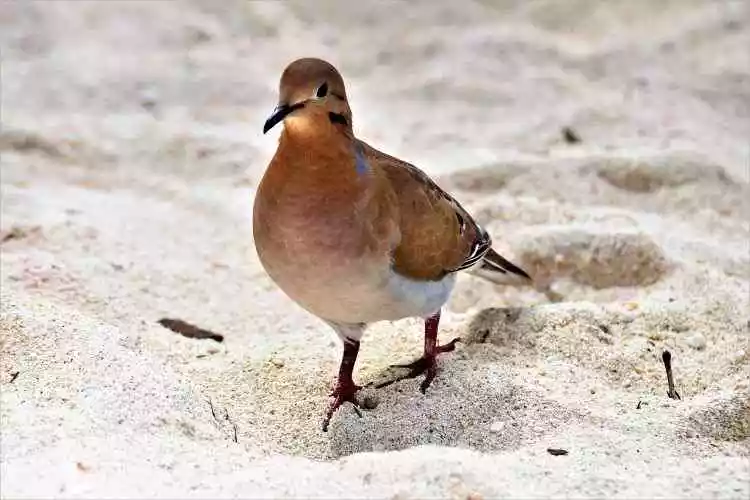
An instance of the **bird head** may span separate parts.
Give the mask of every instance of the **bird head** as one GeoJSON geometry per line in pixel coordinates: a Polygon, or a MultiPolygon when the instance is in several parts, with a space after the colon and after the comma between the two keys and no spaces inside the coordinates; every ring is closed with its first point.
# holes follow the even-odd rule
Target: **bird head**
{"type": "Polygon", "coordinates": [[[351,112],[347,100],[344,82],[338,71],[328,62],[314,58],[303,58],[290,63],[282,74],[279,87],[279,103],[264,124],[263,133],[267,132],[282,120],[286,124],[292,124],[306,128],[336,125],[351,129],[351,112]]]}

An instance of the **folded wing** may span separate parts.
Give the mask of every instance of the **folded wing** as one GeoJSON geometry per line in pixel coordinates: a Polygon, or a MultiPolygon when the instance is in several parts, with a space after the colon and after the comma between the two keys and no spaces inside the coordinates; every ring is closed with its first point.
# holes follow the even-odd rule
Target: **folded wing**
{"type": "Polygon", "coordinates": [[[358,145],[368,163],[386,176],[399,204],[399,220],[401,239],[393,254],[394,269],[405,276],[423,280],[437,280],[449,273],[471,268],[480,263],[482,268],[489,272],[510,273],[529,278],[525,272],[492,250],[491,237],[456,200],[442,189],[417,167],[381,152],[358,140],[358,145]]]}

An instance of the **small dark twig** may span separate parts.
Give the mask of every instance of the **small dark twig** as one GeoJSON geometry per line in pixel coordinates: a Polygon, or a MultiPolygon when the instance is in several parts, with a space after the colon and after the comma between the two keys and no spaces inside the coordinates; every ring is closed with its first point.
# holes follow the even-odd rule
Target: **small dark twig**
{"type": "Polygon", "coordinates": [[[359,418],[362,418],[363,416],[361,411],[357,405],[352,405],[353,408],[355,412],[359,418]]]}
{"type": "Polygon", "coordinates": [[[563,449],[548,448],[547,451],[550,454],[554,456],[561,456],[568,455],[569,452],[567,450],[563,449]]]}
{"type": "Polygon", "coordinates": [[[225,415],[224,417],[227,422],[232,425],[233,433],[233,441],[238,444],[238,428],[236,424],[232,421],[230,417],[227,409],[225,407],[225,415]]]}
{"type": "Polygon", "coordinates": [[[206,400],[207,401],[209,405],[211,413],[213,418],[218,421],[218,419],[216,416],[215,410],[212,402],[210,398],[206,400]]]}
{"type": "Polygon", "coordinates": [[[639,400],[637,404],[636,409],[641,409],[642,403],[643,402],[639,400]]]}
{"type": "Polygon", "coordinates": [[[162,318],[157,322],[161,325],[170,330],[180,334],[187,338],[204,339],[210,339],[219,342],[223,342],[224,338],[223,335],[215,333],[209,330],[203,329],[179,319],[162,318]]]}
{"type": "Polygon", "coordinates": [[[15,381],[18,377],[20,373],[19,371],[16,371],[11,373],[11,376],[10,383],[16,382],[15,381]]]}
{"type": "Polygon", "coordinates": [[[662,359],[666,370],[667,379],[668,383],[668,390],[667,394],[669,398],[674,399],[680,400],[681,398],[675,389],[672,370],[671,361],[671,353],[667,350],[665,350],[662,355],[662,359]]]}
{"type": "MultiPolygon", "coordinates": [[[[229,414],[227,409],[224,408],[223,420],[231,424],[232,428],[232,440],[236,443],[238,443],[238,428],[237,424],[232,421],[229,414]]],[[[223,426],[222,422],[217,416],[216,411],[211,399],[207,397],[207,400],[212,416],[219,426],[223,426]]]]}
{"type": "Polygon", "coordinates": [[[581,139],[577,132],[571,127],[566,126],[562,128],[562,133],[564,141],[569,144],[576,144],[581,142],[581,139]]]}

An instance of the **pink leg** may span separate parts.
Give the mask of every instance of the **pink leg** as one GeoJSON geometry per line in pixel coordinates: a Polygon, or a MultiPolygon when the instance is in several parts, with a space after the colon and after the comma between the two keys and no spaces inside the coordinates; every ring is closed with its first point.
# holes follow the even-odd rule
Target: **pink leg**
{"type": "MultiPolygon", "coordinates": [[[[437,345],[437,336],[440,317],[440,310],[437,313],[425,320],[424,353],[422,357],[411,363],[400,365],[393,365],[396,367],[409,369],[408,373],[397,380],[402,380],[408,378],[414,378],[425,372],[425,378],[420,387],[421,392],[424,394],[436,376],[436,358],[439,353],[454,351],[456,342],[460,341],[460,338],[456,338],[444,345],[437,345]]],[[[382,387],[396,381],[396,380],[382,384],[377,387],[382,387]]]]}
{"type": "Polygon", "coordinates": [[[349,402],[353,404],[358,414],[358,404],[354,397],[356,393],[362,387],[354,384],[352,375],[360,345],[360,341],[344,340],[344,349],[337,382],[330,395],[331,399],[325,416],[322,425],[323,432],[326,432],[333,414],[344,402],[349,402]]]}

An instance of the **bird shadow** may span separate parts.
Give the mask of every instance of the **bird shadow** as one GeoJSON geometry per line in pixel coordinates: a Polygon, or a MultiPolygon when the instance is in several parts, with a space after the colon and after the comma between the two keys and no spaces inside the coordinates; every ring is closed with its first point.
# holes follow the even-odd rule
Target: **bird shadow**
{"type": "Polygon", "coordinates": [[[524,334],[516,324],[526,310],[522,308],[492,308],[479,312],[461,334],[464,345],[456,352],[440,356],[438,376],[424,395],[419,390],[420,378],[405,377],[394,368],[386,368],[377,376],[383,382],[373,382],[359,394],[363,409],[361,418],[350,407],[342,407],[335,416],[329,431],[329,458],[337,458],[359,452],[397,450],[423,445],[436,445],[466,448],[485,452],[514,449],[536,440],[581,414],[576,409],[547,398],[539,392],[527,388],[507,364],[508,351],[521,351],[527,355],[534,356],[535,346],[522,340],[524,334]]]}
{"type": "Polygon", "coordinates": [[[403,380],[381,389],[366,388],[360,396],[374,410],[363,410],[361,418],[349,407],[341,408],[330,426],[329,457],[336,458],[356,453],[372,451],[399,450],[421,445],[441,445],[487,451],[515,449],[539,438],[575,417],[576,411],[525,388],[515,382],[512,372],[497,364],[488,363],[482,364],[468,357],[442,363],[438,377],[424,395],[419,390],[419,380],[403,380]]]}
{"type": "Polygon", "coordinates": [[[358,393],[361,418],[348,402],[336,411],[327,432],[321,432],[322,411],[327,401],[328,387],[322,380],[329,379],[334,365],[319,364],[319,359],[297,360],[287,359],[283,365],[268,363],[258,366],[248,365],[225,376],[232,383],[218,383],[217,387],[242,387],[243,398],[227,393],[223,398],[233,402],[232,413],[239,425],[239,441],[261,444],[270,451],[321,460],[330,460],[361,452],[405,449],[422,445],[438,445],[486,451],[512,450],[536,441],[583,413],[573,406],[550,398],[527,383],[515,367],[523,357],[534,359],[538,354],[533,335],[528,335],[527,309],[485,309],[453,333],[463,337],[455,351],[439,356],[437,377],[424,395],[419,389],[424,375],[408,378],[403,377],[409,370],[383,367],[359,382],[371,382],[358,393]],[[257,422],[263,425],[241,425],[247,422],[257,422]],[[376,389],[383,381],[394,381],[376,389]]]}

